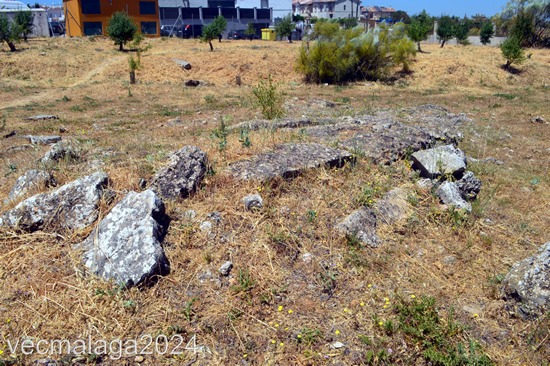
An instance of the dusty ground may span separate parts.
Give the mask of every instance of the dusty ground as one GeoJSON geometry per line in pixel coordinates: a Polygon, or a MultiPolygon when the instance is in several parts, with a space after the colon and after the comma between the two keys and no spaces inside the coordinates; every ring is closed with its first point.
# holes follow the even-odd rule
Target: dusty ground
{"type": "MultiPolygon", "coordinates": [[[[367,352],[392,349],[393,354],[376,358],[372,363],[425,364],[412,343],[403,341],[399,332],[388,334],[377,328],[377,319],[388,320],[395,316],[393,305],[405,298],[435,296],[443,318],[454,308],[455,317],[467,328],[455,339],[465,344],[476,338],[495,364],[549,364],[548,319],[522,319],[509,312],[499,295],[499,284],[511,265],[533,253],[550,239],[547,229],[550,224],[550,125],[529,122],[536,115],[550,120],[550,50],[528,50],[532,55],[514,74],[502,70],[503,59],[498,48],[424,45],[429,54],[418,54],[410,75],[400,76],[393,83],[363,82],[343,86],[305,85],[293,68],[299,43],[247,41],[214,42],[215,51],[195,40],[151,39],[152,49],[143,56],[143,69],[137,72],[137,85],[128,85],[127,56],[105,39],[51,39],[19,44],[20,52],[12,53],[0,44],[0,135],[15,131],[14,137],[0,139],[0,199],[6,196],[19,174],[34,167],[47,148],[9,149],[27,143],[27,134],[60,134],[73,139],[86,153],[81,164],[60,164],[52,171],[60,183],[65,183],[104,163],[119,201],[128,190],[138,190],[139,178],[149,179],[170,151],[191,143],[207,151],[215,174],[208,176],[201,191],[186,201],[167,204],[173,220],[164,245],[173,271],[151,288],[119,292],[110,284],[81,278],[75,268],[78,260],[69,245],[82,241],[89,232],[21,235],[7,231],[0,232],[0,334],[6,339],[74,339],[78,338],[135,339],[147,334],[181,334],[187,343],[195,333],[197,342],[211,351],[198,353],[197,364],[367,364],[367,352]],[[243,147],[236,132],[229,135],[226,149],[220,152],[211,132],[223,119],[229,125],[261,117],[252,97],[252,87],[270,74],[284,94],[289,117],[304,115],[338,116],[373,113],[378,108],[396,109],[424,104],[439,104],[454,113],[466,113],[475,123],[465,127],[462,149],[476,159],[493,157],[505,164],[474,164],[470,167],[483,182],[475,217],[463,220],[442,211],[430,192],[416,191],[413,220],[397,224],[383,233],[384,244],[377,250],[362,249],[360,264],[350,262],[347,242],[332,229],[334,222],[357,208],[357,198],[367,183],[380,186],[382,192],[395,186],[415,187],[405,163],[380,168],[362,160],[357,168],[338,171],[315,170],[288,182],[278,182],[264,186],[234,181],[222,173],[227,164],[285,141],[308,140],[289,133],[251,132],[251,148],[243,147]],[[233,283],[210,281],[209,270],[215,279],[218,267],[231,258],[235,264],[234,274],[247,268],[255,284],[251,290],[239,292],[230,289],[233,283]],[[202,221],[210,211],[220,211],[225,220],[218,234],[229,234],[227,241],[211,240],[181,213],[193,208],[202,221]],[[267,207],[259,213],[244,212],[240,200],[244,195],[259,191],[267,207]],[[36,114],[56,114],[61,119],[41,122],[22,120],[36,114]],[[205,87],[183,88],[184,80],[203,80],[205,87]],[[173,62],[174,57],[192,63],[192,70],[183,70],[173,62]],[[295,252],[314,254],[313,264],[304,263],[295,252]],[[338,102],[336,108],[322,108],[316,99],[338,102]],[[316,331],[321,335],[306,343],[298,339],[316,331]],[[167,120],[180,116],[186,123],[168,126],[167,120]],[[458,260],[453,266],[442,262],[443,258],[452,255],[458,260]],[[347,346],[336,350],[328,346],[338,340],[347,346]],[[242,86],[236,85],[236,76],[241,76],[242,86]],[[185,306],[197,297],[190,310],[185,306]]],[[[178,356],[145,355],[144,364],[189,364],[196,356],[189,350],[178,356]]],[[[90,357],[80,361],[118,364],[122,362],[90,357]]],[[[40,357],[17,354],[17,364],[40,357]]],[[[10,360],[5,347],[0,360],[10,360]]],[[[103,205],[102,216],[113,206],[103,205]]],[[[133,365],[135,356],[123,361],[133,365]]]]}

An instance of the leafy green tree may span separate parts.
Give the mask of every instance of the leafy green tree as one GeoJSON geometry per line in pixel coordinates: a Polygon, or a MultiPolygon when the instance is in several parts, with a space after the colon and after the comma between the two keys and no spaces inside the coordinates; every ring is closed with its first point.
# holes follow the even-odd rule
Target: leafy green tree
{"type": "Polygon", "coordinates": [[[455,37],[454,23],[451,17],[444,15],[440,17],[437,32],[438,39],[442,41],[441,48],[445,47],[444,46],[445,42],[455,37]]]}
{"type": "Polygon", "coordinates": [[[256,34],[256,29],[253,24],[252,22],[248,22],[248,24],[247,28],[244,33],[250,37],[250,41],[252,41],[252,36],[256,34]]]}
{"type": "Polygon", "coordinates": [[[428,22],[427,18],[413,18],[411,22],[407,27],[407,33],[409,37],[412,41],[417,43],[418,52],[423,52],[419,43],[427,38],[432,28],[431,24],[428,22]]]}
{"type": "Polygon", "coordinates": [[[454,29],[454,35],[456,38],[458,43],[462,44],[463,45],[468,45],[469,43],[468,38],[470,27],[470,26],[469,22],[465,19],[455,24],[454,29]]]}
{"type": "Polygon", "coordinates": [[[507,61],[504,67],[506,71],[513,64],[521,64],[525,59],[525,52],[521,47],[520,42],[517,38],[513,37],[509,37],[508,39],[503,42],[500,46],[501,51],[503,56],[507,61]]]}
{"type": "Polygon", "coordinates": [[[516,16],[514,22],[510,31],[510,36],[515,38],[519,40],[521,47],[529,46],[533,44],[534,30],[534,16],[529,11],[521,10],[516,16]]]}
{"type": "Polygon", "coordinates": [[[134,22],[132,17],[128,16],[125,12],[115,12],[111,17],[108,22],[107,26],[106,31],[110,39],[114,41],[116,45],[120,46],[119,50],[122,51],[125,44],[134,39],[135,35],[137,31],[137,26],[134,22]]]}
{"type": "Polygon", "coordinates": [[[294,28],[294,23],[292,22],[292,18],[291,14],[286,15],[288,16],[283,17],[280,24],[276,27],[277,36],[278,34],[283,40],[283,37],[288,37],[289,42],[292,43],[291,35],[294,28]]]}
{"type": "Polygon", "coordinates": [[[550,1],[546,0],[510,0],[502,12],[496,16],[493,20],[497,26],[497,34],[505,33],[507,32],[512,35],[520,38],[520,43],[526,46],[545,47],[550,47],[550,1]]]}
{"type": "Polygon", "coordinates": [[[16,12],[15,17],[14,19],[16,24],[20,26],[23,36],[24,40],[27,41],[28,35],[33,32],[34,25],[33,21],[34,19],[34,15],[30,10],[28,11],[20,11],[16,12]]]}
{"type": "Polygon", "coordinates": [[[483,45],[486,45],[490,43],[490,39],[494,36],[494,27],[492,23],[493,22],[488,21],[483,24],[480,31],[480,40],[483,45]]]}
{"type": "Polygon", "coordinates": [[[212,40],[216,38],[224,31],[227,26],[227,20],[222,16],[218,16],[209,24],[203,28],[201,40],[203,42],[208,42],[212,52],[213,50],[212,40]]]}
{"type": "Polygon", "coordinates": [[[20,36],[22,32],[21,27],[13,21],[10,20],[6,14],[0,13],[0,42],[6,42],[10,48],[11,52],[15,52],[16,50],[15,42],[20,41],[20,36]]]}
{"type": "Polygon", "coordinates": [[[399,10],[394,13],[393,12],[392,18],[396,21],[401,22],[405,24],[411,24],[411,20],[412,21],[410,17],[406,12],[402,10],[399,10]]]}

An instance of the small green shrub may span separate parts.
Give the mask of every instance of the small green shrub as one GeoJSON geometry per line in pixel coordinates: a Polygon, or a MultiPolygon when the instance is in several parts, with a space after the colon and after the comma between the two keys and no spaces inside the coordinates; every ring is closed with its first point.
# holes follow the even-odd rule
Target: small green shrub
{"type": "Polygon", "coordinates": [[[482,25],[480,32],[480,40],[483,45],[486,45],[490,43],[490,39],[493,37],[495,32],[494,27],[492,22],[488,21],[482,25]]]}
{"type": "Polygon", "coordinates": [[[119,50],[122,51],[123,50],[123,46],[134,38],[137,32],[137,26],[132,17],[126,14],[127,13],[122,11],[113,13],[107,24],[106,32],[111,40],[115,41],[115,45],[119,45],[119,50]]]}
{"type": "Polygon", "coordinates": [[[256,103],[261,109],[263,115],[268,119],[273,119],[283,117],[283,110],[282,106],[283,100],[282,94],[277,89],[277,85],[273,83],[271,74],[269,74],[267,82],[263,80],[259,80],[259,84],[253,88],[252,92],[256,99],[256,103]]]}
{"type": "Polygon", "coordinates": [[[510,37],[504,41],[500,46],[501,51],[503,56],[507,61],[504,67],[506,71],[513,64],[521,64],[525,59],[525,51],[521,48],[519,39],[514,37],[510,37]]]}

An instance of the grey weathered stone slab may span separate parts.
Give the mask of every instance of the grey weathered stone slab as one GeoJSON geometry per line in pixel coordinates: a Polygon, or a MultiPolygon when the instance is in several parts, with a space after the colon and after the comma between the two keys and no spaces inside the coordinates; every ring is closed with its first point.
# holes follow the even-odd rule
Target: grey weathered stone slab
{"type": "Polygon", "coordinates": [[[391,123],[385,127],[378,125],[374,125],[381,128],[372,128],[363,132],[359,132],[351,138],[341,142],[342,146],[349,150],[362,152],[376,163],[389,163],[401,159],[405,154],[423,149],[430,146],[434,143],[430,135],[416,128],[399,123],[391,123]]]}
{"type": "Polygon", "coordinates": [[[219,272],[224,276],[228,276],[233,267],[233,263],[231,261],[227,261],[219,268],[219,272]]]}
{"type": "Polygon", "coordinates": [[[58,141],[39,161],[44,164],[56,163],[62,160],[78,160],[80,157],[80,150],[71,143],[67,141],[58,141]]]}
{"type": "Polygon", "coordinates": [[[29,135],[24,137],[30,140],[31,144],[37,144],[46,145],[56,143],[60,141],[61,141],[61,136],[50,136],[46,135],[42,136],[37,136],[29,135]]]}
{"type": "Polygon", "coordinates": [[[362,207],[351,214],[338,224],[337,223],[336,229],[343,234],[352,235],[371,247],[377,247],[380,241],[376,233],[376,227],[377,223],[374,211],[366,207],[362,207]]]}
{"type": "Polygon", "coordinates": [[[161,169],[157,173],[152,180],[150,186],[159,196],[168,199],[172,199],[185,198],[194,192],[203,179],[206,172],[206,166],[207,158],[206,153],[199,148],[194,146],[186,146],[181,149],[170,154],[168,163],[161,169]]]}
{"type": "Polygon", "coordinates": [[[23,119],[26,120],[40,120],[55,119],[59,119],[59,117],[55,115],[37,115],[35,116],[31,116],[23,119]]]}
{"type": "Polygon", "coordinates": [[[391,224],[394,222],[408,218],[407,210],[408,206],[407,197],[408,193],[405,189],[399,188],[394,188],[385,195],[383,200],[376,203],[374,207],[378,224],[384,223],[387,224],[391,224]]]}
{"type": "Polygon", "coordinates": [[[462,196],[466,200],[475,200],[480,191],[482,186],[482,181],[475,177],[475,176],[472,172],[468,171],[464,175],[461,179],[456,182],[456,184],[462,196]]]}
{"type": "Polygon", "coordinates": [[[108,281],[112,280],[118,284],[122,284],[128,287],[148,282],[154,275],[164,275],[169,273],[169,263],[160,244],[164,237],[168,224],[164,204],[152,190],[147,190],[141,193],[131,192],[120,202],[109,213],[92,232],[88,238],[77,248],[84,250],[83,257],[83,262],[90,272],[108,281]]]}
{"type": "Polygon", "coordinates": [[[272,152],[262,153],[255,157],[249,160],[245,160],[234,163],[230,168],[230,174],[235,177],[241,179],[250,179],[265,180],[274,178],[278,176],[285,178],[293,177],[306,169],[318,167],[325,164],[331,167],[339,167],[352,159],[352,154],[345,151],[314,143],[289,143],[276,146],[272,152]]]}
{"type": "Polygon", "coordinates": [[[51,173],[45,171],[39,170],[29,170],[19,177],[16,181],[13,188],[11,190],[8,195],[8,200],[13,202],[23,197],[36,192],[36,191],[46,187],[49,187],[55,184],[55,180],[51,173]]]}
{"type": "Polygon", "coordinates": [[[32,232],[37,230],[56,231],[60,229],[71,229],[76,230],[85,228],[94,222],[98,216],[97,208],[108,180],[107,173],[99,172],[94,174],[81,178],[65,185],[52,192],[39,194],[25,200],[12,209],[3,214],[0,218],[0,225],[24,231],[32,232]]]}
{"type": "Polygon", "coordinates": [[[436,178],[442,175],[446,175],[451,174],[457,178],[461,177],[466,168],[466,158],[464,153],[452,145],[447,145],[416,152],[411,156],[414,163],[413,167],[421,171],[421,176],[429,178],[436,178]]]}
{"type": "Polygon", "coordinates": [[[503,281],[503,285],[501,291],[502,295],[508,300],[524,304],[518,309],[523,315],[529,315],[541,307],[544,309],[550,308],[550,242],[548,242],[540,247],[536,254],[514,265],[503,281]]]}
{"type": "Polygon", "coordinates": [[[472,208],[470,203],[466,202],[463,198],[458,188],[454,182],[444,181],[438,188],[436,192],[437,195],[444,204],[449,205],[453,205],[459,209],[465,209],[470,212],[472,208]]]}

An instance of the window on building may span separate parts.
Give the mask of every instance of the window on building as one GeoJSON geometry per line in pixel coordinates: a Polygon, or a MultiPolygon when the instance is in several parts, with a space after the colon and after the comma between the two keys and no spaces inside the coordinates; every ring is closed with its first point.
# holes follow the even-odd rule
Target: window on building
{"type": "Polygon", "coordinates": [[[261,8],[265,8],[263,9],[269,8],[269,0],[261,0],[261,8]]]}
{"type": "Polygon", "coordinates": [[[84,34],[85,36],[89,36],[102,35],[103,33],[102,26],[102,22],[83,22],[83,26],[84,34]]]}
{"type": "Polygon", "coordinates": [[[157,34],[157,22],[141,22],[141,33],[145,35],[153,35],[157,34]]]}
{"type": "Polygon", "coordinates": [[[344,5],[343,8],[344,12],[346,9],[346,5],[344,5]]]}
{"type": "Polygon", "coordinates": [[[101,0],[81,0],[82,12],[84,14],[101,14],[100,1],[101,0]]]}
{"type": "Polygon", "coordinates": [[[156,13],[156,5],[154,1],[140,1],[139,4],[140,10],[140,14],[143,15],[155,15],[156,13]]]}

